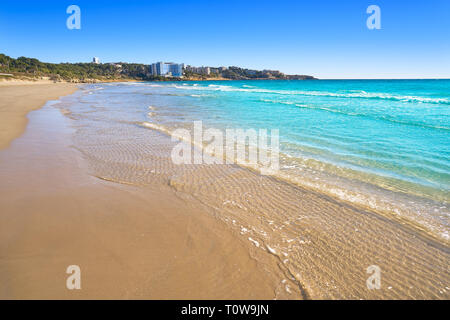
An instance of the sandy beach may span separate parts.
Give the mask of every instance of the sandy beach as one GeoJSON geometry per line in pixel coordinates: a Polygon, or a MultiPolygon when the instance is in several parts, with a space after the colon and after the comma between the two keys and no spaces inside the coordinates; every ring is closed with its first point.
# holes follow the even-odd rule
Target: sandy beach
{"type": "Polygon", "coordinates": [[[372,211],[350,205],[326,195],[284,182],[235,165],[174,166],[169,157],[174,143],[163,133],[130,124],[101,122],[100,114],[104,116],[101,104],[91,105],[89,111],[70,108],[84,97],[78,92],[54,104],[50,103],[39,109],[47,101],[75,92],[77,87],[71,84],[0,86],[0,165],[0,299],[114,299],[427,299],[448,299],[450,279],[448,265],[450,254],[447,246],[398,221],[389,219],[372,211]],[[79,265],[82,273],[82,290],[66,289],[66,268],[70,265],[79,265]],[[367,267],[378,265],[382,271],[382,289],[369,291],[366,284],[367,267]]]}
{"type": "Polygon", "coordinates": [[[276,297],[277,279],[270,277],[249,254],[245,245],[233,236],[228,228],[207,214],[201,204],[188,202],[164,190],[146,190],[105,181],[89,176],[78,151],[70,147],[72,130],[59,111],[47,107],[26,115],[28,111],[39,109],[47,100],[75,92],[75,84],[47,84],[5,85],[0,87],[1,141],[0,164],[0,299],[113,299],[139,299],[143,298],[176,299],[248,298],[269,299],[276,297]],[[82,291],[71,291],[66,288],[66,267],[76,264],[82,269],[82,291]],[[29,118],[28,131],[5,150],[10,141],[21,134],[29,118]]]}
{"type": "Polygon", "coordinates": [[[0,81],[0,111],[1,115],[0,122],[0,149],[7,147],[12,140],[22,134],[25,129],[27,122],[26,114],[31,111],[42,107],[46,101],[56,99],[62,96],[75,92],[76,88],[76,84],[64,83],[54,83],[50,81],[35,81],[37,82],[14,80],[16,81],[0,81]]]}

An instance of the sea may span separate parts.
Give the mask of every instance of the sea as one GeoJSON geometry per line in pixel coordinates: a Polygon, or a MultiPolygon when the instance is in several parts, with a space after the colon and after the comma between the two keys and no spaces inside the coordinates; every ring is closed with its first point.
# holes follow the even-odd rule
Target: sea
{"type": "MultiPolygon", "coordinates": [[[[130,126],[135,130],[157,130],[169,136],[177,128],[192,128],[195,121],[202,121],[204,129],[213,128],[221,130],[232,129],[277,129],[279,134],[279,170],[273,174],[274,178],[299,187],[313,190],[353,206],[365,208],[395,219],[413,224],[444,240],[449,241],[450,195],[450,80],[272,80],[141,82],[105,83],[84,85],[69,108],[73,117],[90,119],[85,125],[113,122],[130,126]]],[[[121,143],[125,131],[117,133],[117,144],[121,143]]]]}

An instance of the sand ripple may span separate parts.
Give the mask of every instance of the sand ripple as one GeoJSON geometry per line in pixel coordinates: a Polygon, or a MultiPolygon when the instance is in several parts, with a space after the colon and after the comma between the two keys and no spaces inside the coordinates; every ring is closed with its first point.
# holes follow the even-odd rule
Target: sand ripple
{"type": "Polygon", "coordinates": [[[128,121],[108,121],[100,109],[88,110],[72,108],[70,115],[77,130],[74,139],[74,145],[88,161],[91,174],[105,180],[145,187],[150,186],[170,187],[180,197],[189,201],[197,201],[208,207],[211,214],[225,223],[247,244],[250,255],[266,267],[268,273],[278,277],[280,284],[276,293],[279,298],[350,299],[366,299],[387,298],[391,299],[420,298],[449,299],[450,272],[449,267],[450,255],[448,246],[436,241],[398,221],[393,221],[368,210],[357,208],[321,194],[233,165],[174,165],[170,159],[170,152],[174,144],[170,138],[159,132],[128,121]],[[382,289],[369,291],[366,286],[367,267],[371,265],[380,266],[382,273],[382,289]]]}

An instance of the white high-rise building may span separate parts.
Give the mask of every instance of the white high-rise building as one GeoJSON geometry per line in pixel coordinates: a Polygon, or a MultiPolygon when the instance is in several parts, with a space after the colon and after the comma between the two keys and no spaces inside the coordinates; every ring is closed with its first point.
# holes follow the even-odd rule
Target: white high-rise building
{"type": "Polygon", "coordinates": [[[183,73],[184,64],[180,64],[163,62],[156,62],[158,63],[153,63],[150,67],[150,71],[152,75],[181,77],[183,73]]]}
{"type": "Polygon", "coordinates": [[[98,64],[100,64],[100,59],[98,57],[94,57],[93,59],[93,63],[98,64]]]}

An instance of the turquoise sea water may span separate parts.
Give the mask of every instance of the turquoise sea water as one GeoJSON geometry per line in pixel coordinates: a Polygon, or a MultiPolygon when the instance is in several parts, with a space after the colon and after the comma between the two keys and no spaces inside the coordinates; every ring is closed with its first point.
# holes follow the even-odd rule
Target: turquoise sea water
{"type": "Polygon", "coordinates": [[[177,127],[187,127],[197,120],[202,120],[205,128],[279,129],[281,159],[280,176],[294,183],[321,190],[345,200],[399,215],[404,214],[410,218],[437,230],[441,236],[448,239],[450,187],[450,80],[330,80],[308,81],[268,81],[149,82],[145,83],[120,83],[91,85],[89,99],[104,99],[106,106],[122,106],[120,117],[124,120],[150,122],[170,130],[177,127]]]}

